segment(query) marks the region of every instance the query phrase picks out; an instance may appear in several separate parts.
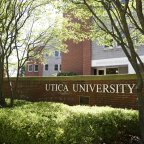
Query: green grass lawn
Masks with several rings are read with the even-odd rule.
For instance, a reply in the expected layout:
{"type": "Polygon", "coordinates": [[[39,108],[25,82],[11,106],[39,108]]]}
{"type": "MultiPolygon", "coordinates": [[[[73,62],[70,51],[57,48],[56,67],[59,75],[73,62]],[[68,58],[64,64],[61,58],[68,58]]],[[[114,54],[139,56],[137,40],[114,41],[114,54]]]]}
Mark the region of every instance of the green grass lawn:
{"type": "Polygon", "coordinates": [[[61,144],[120,144],[128,144],[133,136],[139,136],[138,119],[138,112],[134,110],[118,109],[107,107],[99,107],[93,106],[95,107],[83,106],[69,106],[64,104],[47,102],[37,102],[33,103],[24,101],[15,101],[15,108],[10,108],[0,109],[0,144],[61,144]]]}

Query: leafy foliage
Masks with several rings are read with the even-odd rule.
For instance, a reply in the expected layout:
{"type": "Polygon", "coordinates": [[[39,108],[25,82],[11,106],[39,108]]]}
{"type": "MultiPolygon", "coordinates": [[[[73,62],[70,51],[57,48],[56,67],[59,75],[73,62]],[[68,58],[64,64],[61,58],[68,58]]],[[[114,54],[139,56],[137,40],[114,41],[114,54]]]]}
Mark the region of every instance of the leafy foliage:
{"type": "Polygon", "coordinates": [[[0,143],[10,144],[49,144],[47,143],[54,144],[76,144],[80,143],[85,144],[102,144],[100,143],[112,144],[122,142],[123,139],[127,140],[128,144],[128,136],[132,135],[137,136],[139,135],[138,130],[138,115],[137,111],[132,110],[120,109],[116,109],[108,107],[103,107],[73,106],[71,107],[64,104],[47,102],[32,103],[23,101],[17,101],[13,109],[0,109],[0,129],[1,129],[0,133],[1,137],[0,139],[0,143]]]}
{"type": "Polygon", "coordinates": [[[77,73],[73,72],[60,72],[56,75],[59,76],[70,76],[79,75],[77,73]]]}
{"type": "MultiPolygon", "coordinates": [[[[144,72],[144,66],[143,59],[139,56],[144,55],[137,49],[141,50],[143,49],[144,37],[144,17],[143,0],[97,0],[99,1],[93,0],[65,0],[63,1],[69,5],[70,5],[69,10],[70,8],[73,14],[71,7],[72,4],[74,9],[75,6],[76,13],[80,12],[80,13],[88,13],[91,20],[92,25],[91,29],[90,29],[92,33],[91,36],[96,43],[96,44],[103,45],[107,47],[113,47],[114,49],[118,46],[120,46],[125,55],[129,61],[135,72],[137,77],[137,88],[136,86],[137,92],[138,101],[139,115],[139,121],[142,140],[141,144],[142,143],[144,143],[144,109],[143,104],[144,106],[143,85],[144,85],[142,72],[143,74],[144,72]]],[[[79,19],[83,19],[80,14],[77,14],[78,17],[79,15],[79,19]]]]}

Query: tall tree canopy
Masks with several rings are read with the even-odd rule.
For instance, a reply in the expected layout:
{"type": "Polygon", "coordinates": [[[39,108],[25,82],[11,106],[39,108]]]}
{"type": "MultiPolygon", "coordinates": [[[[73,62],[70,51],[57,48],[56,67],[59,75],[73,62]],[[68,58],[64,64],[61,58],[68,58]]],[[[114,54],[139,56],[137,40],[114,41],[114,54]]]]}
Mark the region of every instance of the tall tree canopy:
{"type": "Polygon", "coordinates": [[[141,131],[142,143],[144,143],[144,95],[142,89],[143,91],[143,79],[144,65],[142,60],[140,56],[137,52],[137,50],[139,46],[143,46],[144,40],[144,11],[143,4],[144,6],[143,0],[69,0],[71,1],[64,0],[65,9],[66,11],[71,13],[71,15],[75,15],[77,19],[85,20],[86,16],[87,18],[88,16],[91,21],[90,32],[91,30],[91,37],[93,40],[97,40],[99,44],[103,44],[110,45],[114,42],[118,43],[121,47],[136,73],[137,79],[137,88],[136,86],[137,91],[138,101],[139,113],[140,127],[141,131]]]}
{"type": "Polygon", "coordinates": [[[3,91],[3,85],[4,77],[6,74],[9,82],[9,86],[11,90],[11,106],[13,103],[13,95],[14,95],[13,91],[16,91],[17,87],[13,88],[10,77],[10,66],[16,63],[17,75],[17,81],[18,79],[20,70],[28,59],[32,57],[41,57],[45,49],[45,46],[50,46],[55,48],[53,49],[58,49],[62,51],[66,51],[66,46],[62,41],[73,38],[74,40],[78,40],[83,39],[83,35],[75,35],[74,31],[80,28],[70,23],[69,24],[69,20],[63,18],[63,13],[57,8],[61,6],[58,1],[42,0],[2,0],[0,4],[0,106],[4,106],[6,105],[5,101],[5,97],[3,91]],[[14,63],[10,60],[15,58],[14,63]],[[66,26],[71,29],[65,29],[66,26]],[[41,49],[37,50],[38,47],[41,47],[41,49]]]}

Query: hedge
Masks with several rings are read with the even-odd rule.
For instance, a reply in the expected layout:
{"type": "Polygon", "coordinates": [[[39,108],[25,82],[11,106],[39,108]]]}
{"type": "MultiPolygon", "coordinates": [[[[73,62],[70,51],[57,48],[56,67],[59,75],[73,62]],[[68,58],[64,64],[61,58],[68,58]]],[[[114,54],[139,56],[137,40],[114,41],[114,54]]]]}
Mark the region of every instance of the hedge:
{"type": "Polygon", "coordinates": [[[56,75],[59,76],[74,76],[79,75],[77,73],[73,72],[60,72],[56,75]]]}
{"type": "Polygon", "coordinates": [[[132,137],[139,137],[138,116],[138,112],[134,110],[118,109],[108,107],[104,107],[74,106],[69,106],[64,104],[47,102],[42,102],[34,103],[23,101],[16,101],[14,108],[0,109],[0,143],[11,144],[125,144],[130,142],[132,137]]]}
{"type": "MultiPolygon", "coordinates": [[[[20,76],[19,81],[69,81],[69,80],[73,81],[90,80],[136,80],[136,75],[134,74],[123,74],[119,75],[115,74],[116,75],[107,75],[103,76],[89,75],[90,76],[86,75],[85,77],[85,75],[81,75],[67,76],[60,76],[56,77],[58,76],[52,77],[44,77],[38,76],[40,77],[36,76],[38,77],[31,76],[33,77],[21,77],[20,76]]],[[[14,77],[12,77],[11,80],[14,81],[17,79],[14,77]]],[[[7,81],[7,78],[3,79],[6,81],[7,81]]]]}

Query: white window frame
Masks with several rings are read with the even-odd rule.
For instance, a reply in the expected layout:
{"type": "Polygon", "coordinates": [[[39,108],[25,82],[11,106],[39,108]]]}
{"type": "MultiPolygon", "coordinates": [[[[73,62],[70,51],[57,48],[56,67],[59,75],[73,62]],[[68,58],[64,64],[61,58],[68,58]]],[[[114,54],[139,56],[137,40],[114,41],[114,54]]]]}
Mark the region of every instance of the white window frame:
{"type": "MultiPolygon", "coordinates": [[[[115,68],[118,69],[118,71],[117,74],[119,74],[119,67],[106,67],[106,70],[109,68],[110,69],[110,68],[115,68]]],[[[106,73],[106,75],[111,75],[111,74],[108,74],[106,73]]],[[[108,72],[106,71],[106,72],[108,72]]]]}
{"type": "Polygon", "coordinates": [[[54,54],[56,58],[59,57],[59,52],[60,51],[55,51],[54,54]],[[57,52],[58,55],[56,57],[56,52],[57,52]]]}
{"type": "Polygon", "coordinates": [[[111,68],[117,68],[118,69],[118,73],[116,74],[119,74],[119,68],[115,66],[113,67],[109,67],[97,68],[97,75],[99,75],[99,70],[103,70],[104,71],[104,75],[111,75],[106,73],[106,69],[111,68]]]}
{"type": "Polygon", "coordinates": [[[104,75],[106,75],[106,67],[102,68],[97,68],[97,75],[99,75],[99,71],[101,70],[104,71],[104,75]]]}
{"type": "Polygon", "coordinates": [[[40,65],[36,64],[34,66],[34,72],[38,72],[39,70],[39,66],[40,65]],[[38,66],[38,70],[36,70],[36,66],[38,66]]]}
{"type": "Polygon", "coordinates": [[[60,70],[59,69],[59,65],[57,64],[56,64],[55,63],[54,67],[54,71],[56,71],[60,70]],[[57,65],[57,70],[55,68],[55,67],[57,65]]]}
{"type": "Polygon", "coordinates": [[[28,72],[33,72],[33,64],[28,64],[28,72]],[[30,66],[32,66],[32,70],[30,70],[30,66]]]}
{"type": "Polygon", "coordinates": [[[49,71],[48,70],[49,68],[49,65],[47,64],[46,63],[45,66],[45,71],[49,71]],[[46,70],[46,66],[47,65],[48,66],[48,69],[46,70]]]}
{"type": "Polygon", "coordinates": [[[103,70],[104,71],[104,75],[106,75],[106,67],[97,67],[96,70],[98,76],[99,74],[99,70],[103,70]]]}

